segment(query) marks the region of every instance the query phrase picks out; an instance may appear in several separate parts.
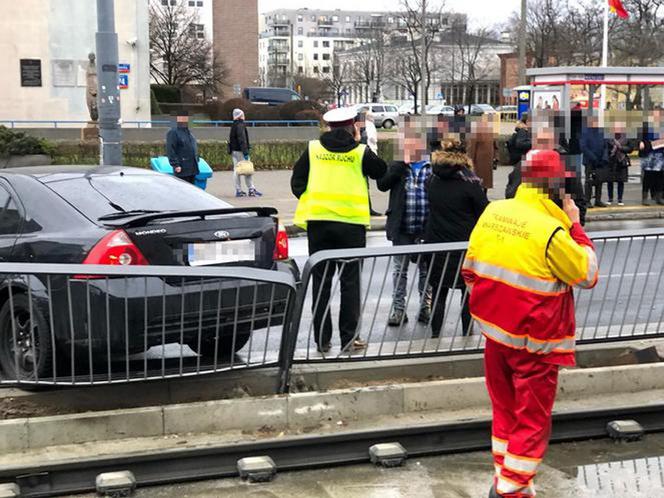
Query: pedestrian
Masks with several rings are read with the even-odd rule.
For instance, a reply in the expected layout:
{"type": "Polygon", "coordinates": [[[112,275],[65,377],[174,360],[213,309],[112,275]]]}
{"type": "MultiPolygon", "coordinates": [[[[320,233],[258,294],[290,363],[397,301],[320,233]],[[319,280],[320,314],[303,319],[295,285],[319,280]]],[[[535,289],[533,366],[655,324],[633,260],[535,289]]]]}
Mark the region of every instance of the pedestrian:
{"type": "Polygon", "coordinates": [[[496,162],[496,151],[495,138],[492,125],[487,119],[486,114],[478,121],[471,122],[470,138],[467,143],[467,153],[473,165],[475,174],[482,179],[482,185],[485,191],[489,189],[493,188],[493,173],[496,162]]]}
{"type": "MultiPolygon", "coordinates": [[[[474,173],[472,162],[466,153],[463,143],[457,140],[443,140],[439,151],[434,152],[432,156],[432,165],[433,175],[428,187],[429,215],[424,238],[426,243],[446,243],[467,241],[477,222],[489,203],[480,178],[474,173]]],[[[457,289],[462,291],[461,304],[462,334],[467,335],[471,333],[471,317],[469,312],[466,285],[460,274],[462,255],[461,251],[432,256],[430,281],[434,299],[431,324],[432,337],[439,337],[445,318],[447,297],[450,290],[457,289]]]]}
{"type": "Polygon", "coordinates": [[[609,180],[607,184],[608,196],[608,205],[612,205],[614,201],[614,183],[617,183],[617,202],[618,206],[624,206],[623,198],[624,196],[625,184],[628,180],[628,174],[631,163],[629,156],[633,149],[628,140],[626,133],[626,123],[616,122],[614,126],[614,136],[609,143],[609,180]]]}
{"type": "MultiPolygon", "coordinates": [[[[330,128],[319,140],[309,142],[307,149],[294,165],[291,181],[292,192],[299,200],[294,219],[294,224],[307,230],[310,255],[329,249],[361,248],[366,246],[366,229],[370,224],[367,177],[377,180],[385,176],[387,165],[365,145],[359,143],[360,138],[359,127],[356,122],[357,112],[352,108],[340,108],[327,112],[323,118],[330,128]]],[[[330,269],[321,264],[313,269],[313,298],[312,308],[315,336],[318,352],[329,353],[332,334],[332,322],[328,308],[335,267],[340,271],[340,285],[341,297],[339,319],[339,328],[342,351],[347,352],[363,350],[368,344],[360,338],[358,327],[360,316],[360,261],[340,261],[330,269]]]]}
{"type": "MultiPolygon", "coordinates": [[[[378,135],[374,120],[374,116],[368,108],[365,108],[358,116],[358,123],[360,123],[360,130],[361,136],[360,143],[368,146],[374,154],[378,155],[378,135]]],[[[382,216],[382,213],[373,209],[373,205],[370,194],[369,192],[370,213],[371,217],[382,216]]]]}
{"type": "Polygon", "coordinates": [[[530,129],[528,119],[528,114],[524,113],[519,121],[518,121],[514,132],[506,144],[510,160],[510,164],[514,166],[520,163],[522,159],[532,148],[532,142],[530,129]]]}
{"type": "MultiPolygon", "coordinates": [[[[419,127],[418,117],[406,116],[401,124],[399,132],[399,148],[403,153],[403,160],[393,162],[389,167],[386,175],[377,181],[379,190],[390,193],[386,225],[386,235],[394,246],[412,245],[420,242],[423,238],[426,221],[428,217],[429,204],[426,186],[431,176],[431,165],[426,157],[427,149],[426,136],[419,127]]],[[[400,326],[408,321],[406,310],[407,283],[410,260],[410,256],[395,256],[393,260],[393,292],[391,309],[388,319],[388,326],[400,326]]],[[[427,263],[420,258],[418,268],[418,290],[421,297],[417,321],[424,324],[429,324],[431,310],[431,291],[427,281],[427,263]]]]}
{"type": "Polygon", "coordinates": [[[659,205],[664,205],[663,193],[664,189],[664,147],[653,148],[653,143],[659,145],[658,138],[658,134],[651,130],[657,129],[654,118],[660,116],[662,111],[653,113],[653,122],[644,123],[641,140],[639,143],[639,155],[641,163],[642,175],[642,203],[647,206],[651,205],[649,197],[659,205]]]}
{"type": "Polygon", "coordinates": [[[166,153],[170,164],[176,177],[194,185],[196,176],[199,172],[198,165],[198,150],[197,141],[189,129],[189,117],[187,111],[178,111],[176,118],[176,126],[169,130],[166,137],[166,153]]]}
{"type": "Polygon", "coordinates": [[[240,109],[233,109],[233,123],[231,127],[229,139],[229,148],[232,158],[234,169],[235,197],[240,197],[259,197],[263,195],[255,187],[253,181],[253,175],[242,175],[238,174],[237,165],[243,161],[250,161],[250,153],[251,147],[248,133],[245,122],[245,113],[240,109]],[[243,191],[241,185],[241,177],[244,176],[247,192],[243,191]]]}
{"type": "Polygon", "coordinates": [[[567,172],[559,154],[551,150],[533,150],[527,156],[523,171],[523,181],[515,198],[491,203],[484,212],[471,236],[462,274],[470,290],[470,312],[486,339],[485,354],[485,378],[493,409],[492,432],[492,449],[496,473],[490,497],[522,498],[535,496],[533,481],[547,448],[551,429],[551,416],[556,392],[559,367],[575,365],[575,319],[573,287],[592,288],[598,281],[598,264],[593,245],[580,225],[579,211],[572,199],[564,194],[564,178],[574,173],[567,172]],[[552,201],[560,199],[564,201],[562,210],[552,201]]]}
{"type": "Polygon", "coordinates": [[[588,206],[602,208],[608,206],[601,201],[602,194],[602,185],[607,181],[608,175],[608,145],[605,139],[603,130],[599,125],[597,118],[593,117],[581,133],[580,143],[586,175],[585,192],[588,206]],[[593,187],[595,192],[593,205],[592,196],[593,187]]]}
{"type": "MultiPolygon", "coordinates": [[[[535,147],[539,150],[555,150],[563,153],[568,150],[560,145],[561,140],[556,141],[556,136],[558,128],[550,126],[548,119],[545,119],[535,132],[535,147]],[[559,145],[555,146],[558,141],[559,145]]],[[[583,185],[579,177],[571,175],[565,179],[565,192],[570,195],[579,209],[580,213],[580,222],[583,227],[586,223],[587,205],[583,185]]],[[[515,197],[518,189],[522,182],[522,163],[518,163],[508,177],[508,183],[505,192],[506,199],[511,199],[515,197]]],[[[570,161],[569,167],[566,166],[566,170],[578,173],[577,169],[573,161],[570,161]]],[[[562,199],[555,199],[554,202],[562,209],[562,199]]],[[[570,156],[565,157],[561,155],[562,159],[568,159],[570,156]]]]}

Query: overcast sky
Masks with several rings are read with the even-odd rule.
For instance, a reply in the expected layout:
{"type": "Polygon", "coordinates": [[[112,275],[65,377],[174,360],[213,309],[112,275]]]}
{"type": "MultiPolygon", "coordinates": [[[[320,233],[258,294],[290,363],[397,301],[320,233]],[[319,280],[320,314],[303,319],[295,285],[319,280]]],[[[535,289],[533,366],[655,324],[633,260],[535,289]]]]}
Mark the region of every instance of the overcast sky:
{"type": "MultiPolygon", "coordinates": [[[[502,23],[509,17],[512,12],[520,8],[520,0],[446,0],[446,9],[468,14],[471,25],[494,25],[502,23]]],[[[396,10],[400,4],[400,0],[317,0],[259,0],[259,10],[262,12],[279,8],[295,8],[308,7],[312,9],[319,8],[333,8],[359,10],[396,10]]]]}

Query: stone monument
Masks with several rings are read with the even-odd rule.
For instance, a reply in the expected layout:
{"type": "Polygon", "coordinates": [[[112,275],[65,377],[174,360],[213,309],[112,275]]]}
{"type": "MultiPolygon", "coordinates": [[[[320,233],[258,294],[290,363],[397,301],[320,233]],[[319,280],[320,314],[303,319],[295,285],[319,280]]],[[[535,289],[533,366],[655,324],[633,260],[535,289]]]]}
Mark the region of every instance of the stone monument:
{"type": "Polygon", "coordinates": [[[94,53],[88,54],[88,66],[86,72],[86,103],[89,111],[90,119],[86,127],[81,130],[81,140],[95,140],[99,138],[98,119],[98,104],[97,100],[98,88],[96,61],[96,57],[94,53]]]}

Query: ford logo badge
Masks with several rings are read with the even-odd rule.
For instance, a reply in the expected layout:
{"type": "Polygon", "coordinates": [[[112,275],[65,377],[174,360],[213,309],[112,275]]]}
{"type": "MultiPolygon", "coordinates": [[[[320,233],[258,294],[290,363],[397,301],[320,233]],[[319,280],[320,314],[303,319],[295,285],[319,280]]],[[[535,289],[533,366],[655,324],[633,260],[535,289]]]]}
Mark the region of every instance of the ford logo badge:
{"type": "Polygon", "coordinates": [[[217,231],[212,235],[217,238],[222,240],[226,240],[230,238],[230,236],[229,232],[225,231],[217,231]]]}

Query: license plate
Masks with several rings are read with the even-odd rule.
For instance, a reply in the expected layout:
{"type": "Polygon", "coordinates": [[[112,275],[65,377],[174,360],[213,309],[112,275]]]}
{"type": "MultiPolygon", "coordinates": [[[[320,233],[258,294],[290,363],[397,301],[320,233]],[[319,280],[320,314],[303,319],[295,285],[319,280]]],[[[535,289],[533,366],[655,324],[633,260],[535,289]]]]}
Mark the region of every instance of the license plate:
{"type": "Polygon", "coordinates": [[[229,241],[206,243],[201,243],[189,244],[188,249],[188,261],[190,266],[201,266],[218,264],[233,263],[248,261],[255,261],[255,242],[252,240],[238,240],[236,241],[229,241]]]}

